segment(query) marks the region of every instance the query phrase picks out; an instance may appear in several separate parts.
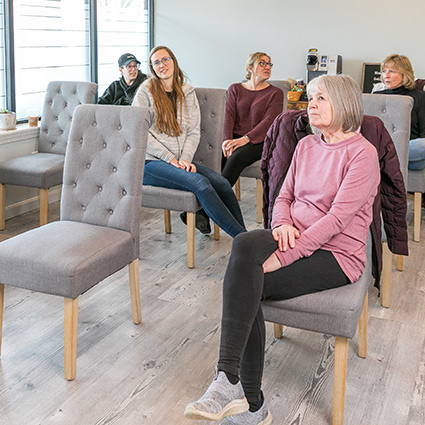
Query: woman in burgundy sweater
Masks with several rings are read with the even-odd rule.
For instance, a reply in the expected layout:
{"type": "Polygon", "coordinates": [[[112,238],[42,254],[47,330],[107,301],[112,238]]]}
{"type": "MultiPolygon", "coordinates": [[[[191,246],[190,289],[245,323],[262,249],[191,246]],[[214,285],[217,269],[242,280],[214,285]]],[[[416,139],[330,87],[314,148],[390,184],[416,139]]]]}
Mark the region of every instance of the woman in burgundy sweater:
{"type": "Polygon", "coordinates": [[[359,278],[365,265],[367,232],[372,219],[372,207],[380,179],[379,161],[375,147],[358,132],[363,119],[363,106],[359,87],[351,77],[340,75],[325,75],[316,78],[309,83],[307,90],[309,101],[308,112],[310,124],[315,134],[306,136],[297,145],[288,171],[273,210],[272,230],[262,229],[242,233],[235,238],[223,285],[223,309],[219,358],[214,379],[204,395],[199,400],[188,405],[185,414],[187,418],[217,420],[222,425],[270,425],[272,420],[261,389],[265,344],[265,326],[260,301],[268,299],[281,300],[351,284],[359,278]]]}
{"type": "MultiPolygon", "coordinates": [[[[266,83],[271,74],[272,65],[270,56],[262,52],[257,52],[249,55],[246,65],[246,82],[232,84],[228,89],[228,97],[225,114],[223,136],[224,141],[222,147],[223,151],[222,168],[222,175],[234,186],[244,168],[261,158],[264,140],[268,130],[274,120],[283,110],[283,90],[266,83]]],[[[207,214],[201,209],[196,214],[196,228],[205,234],[210,233],[211,229],[207,214]]]]}
{"type": "Polygon", "coordinates": [[[269,128],[275,119],[283,110],[283,94],[282,90],[271,85],[267,81],[271,75],[272,64],[270,56],[262,52],[257,52],[249,55],[246,65],[246,82],[232,84],[228,89],[228,98],[226,106],[223,135],[223,152],[222,175],[227,178],[233,187],[243,169],[261,158],[263,142],[269,128]]]}

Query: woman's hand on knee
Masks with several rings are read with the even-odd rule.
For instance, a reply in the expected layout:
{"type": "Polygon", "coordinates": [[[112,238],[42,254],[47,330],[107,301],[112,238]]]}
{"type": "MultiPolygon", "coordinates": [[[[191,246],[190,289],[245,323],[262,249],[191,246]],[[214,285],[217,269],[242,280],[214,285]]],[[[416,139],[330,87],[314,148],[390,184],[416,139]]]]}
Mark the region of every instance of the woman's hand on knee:
{"type": "Polygon", "coordinates": [[[249,143],[249,139],[245,136],[242,137],[237,139],[235,139],[225,140],[222,145],[222,147],[223,155],[227,158],[231,156],[234,151],[240,147],[245,145],[249,143]]]}
{"type": "Polygon", "coordinates": [[[274,252],[263,264],[263,269],[264,273],[268,273],[272,272],[281,268],[282,266],[276,254],[274,252]]]}
{"type": "Polygon", "coordinates": [[[283,224],[273,229],[272,233],[273,237],[278,243],[278,249],[283,252],[289,248],[294,248],[295,244],[295,240],[300,237],[300,232],[293,225],[283,224]]]}
{"type": "Polygon", "coordinates": [[[196,166],[193,164],[187,161],[183,160],[178,160],[175,158],[173,158],[169,163],[177,168],[184,169],[189,172],[196,172],[196,166]]]}

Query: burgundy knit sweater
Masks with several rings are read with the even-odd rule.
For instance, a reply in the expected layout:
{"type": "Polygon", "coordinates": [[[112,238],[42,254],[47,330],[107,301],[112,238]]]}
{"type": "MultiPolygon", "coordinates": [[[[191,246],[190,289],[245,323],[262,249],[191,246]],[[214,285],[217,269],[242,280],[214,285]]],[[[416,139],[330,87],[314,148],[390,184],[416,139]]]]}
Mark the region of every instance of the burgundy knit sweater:
{"type": "Polygon", "coordinates": [[[269,128],[275,119],[283,111],[283,91],[275,86],[270,85],[264,89],[254,91],[246,89],[241,83],[235,83],[230,86],[228,90],[228,99],[226,105],[226,109],[223,134],[223,140],[233,139],[234,134],[241,136],[248,136],[252,143],[259,143],[263,142],[269,128]]]}

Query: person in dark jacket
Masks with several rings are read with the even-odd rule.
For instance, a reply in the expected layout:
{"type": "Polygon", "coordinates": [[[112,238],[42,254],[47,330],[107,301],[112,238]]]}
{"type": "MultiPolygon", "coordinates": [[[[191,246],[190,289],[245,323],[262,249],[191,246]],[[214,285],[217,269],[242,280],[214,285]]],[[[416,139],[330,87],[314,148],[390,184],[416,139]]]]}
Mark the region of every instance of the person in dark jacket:
{"type": "Polygon", "coordinates": [[[119,80],[117,80],[110,84],[98,101],[99,104],[124,105],[131,105],[136,92],[143,81],[148,77],[139,70],[140,63],[134,55],[130,53],[122,54],[118,60],[119,70],[122,76],[119,80]]]}
{"type": "Polygon", "coordinates": [[[422,170],[425,166],[425,91],[416,89],[415,84],[414,72],[410,60],[405,56],[393,54],[383,60],[381,66],[381,80],[385,85],[385,89],[380,91],[375,91],[374,94],[405,95],[412,97],[414,102],[411,114],[411,128],[409,148],[409,157],[408,170],[422,170]]]}

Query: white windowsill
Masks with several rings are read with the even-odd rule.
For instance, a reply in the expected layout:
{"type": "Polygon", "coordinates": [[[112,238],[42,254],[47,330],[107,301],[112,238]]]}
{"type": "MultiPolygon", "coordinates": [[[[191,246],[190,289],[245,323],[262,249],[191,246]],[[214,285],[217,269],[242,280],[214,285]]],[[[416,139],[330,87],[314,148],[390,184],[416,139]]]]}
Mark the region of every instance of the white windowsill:
{"type": "Polygon", "coordinates": [[[16,130],[10,130],[6,131],[4,130],[0,130],[0,145],[4,145],[13,143],[32,138],[39,138],[40,127],[29,127],[28,123],[23,124],[18,124],[16,130]]]}

